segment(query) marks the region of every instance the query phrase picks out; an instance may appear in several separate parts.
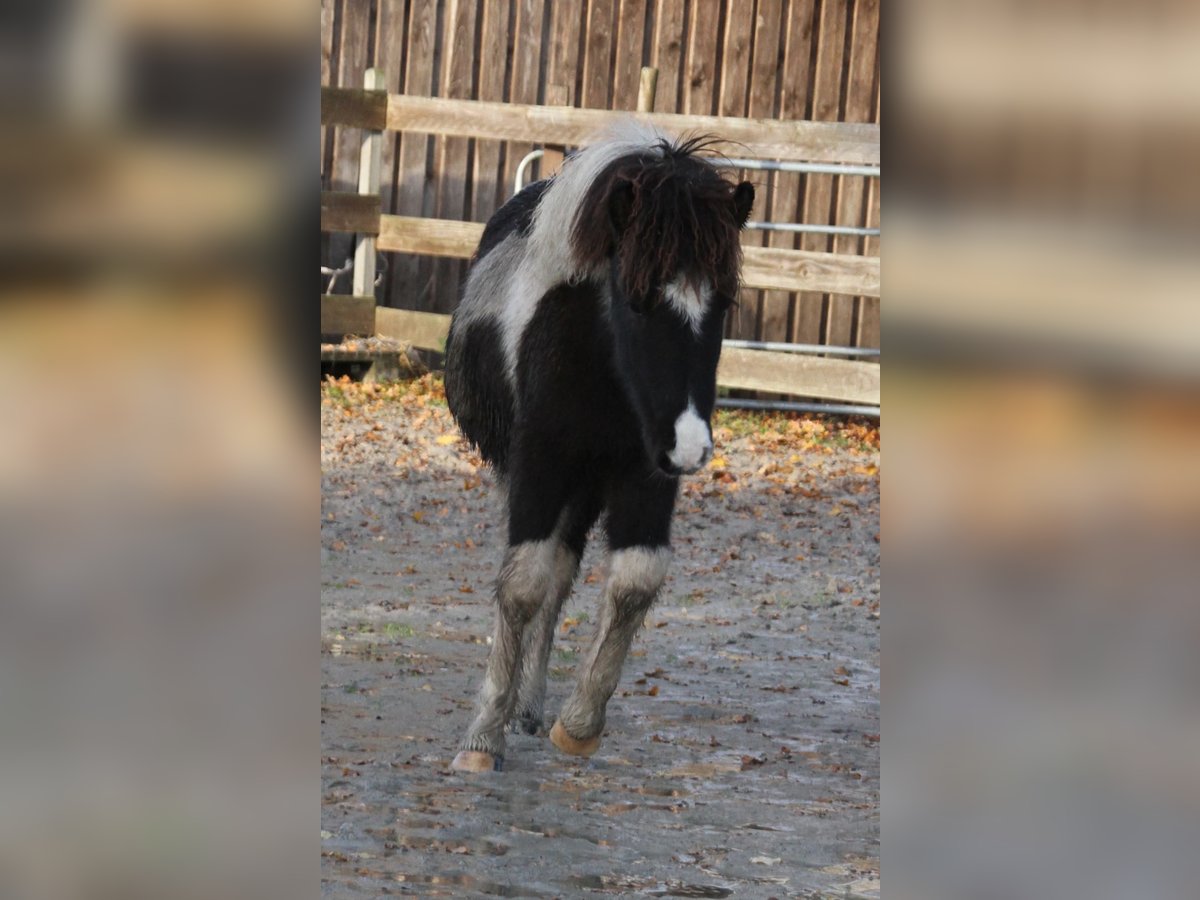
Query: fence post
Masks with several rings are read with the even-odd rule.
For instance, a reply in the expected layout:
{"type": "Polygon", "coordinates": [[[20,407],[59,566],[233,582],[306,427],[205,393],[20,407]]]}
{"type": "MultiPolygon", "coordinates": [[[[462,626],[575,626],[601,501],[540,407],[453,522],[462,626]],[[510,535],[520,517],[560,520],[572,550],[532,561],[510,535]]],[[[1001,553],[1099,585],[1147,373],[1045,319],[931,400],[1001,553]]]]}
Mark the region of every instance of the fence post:
{"type": "MultiPolygon", "coordinates": [[[[364,132],[361,148],[358,193],[366,195],[378,195],[380,188],[382,132],[369,130],[364,132]]],[[[356,243],[353,273],[353,294],[361,296],[373,296],[376,270],[376,240],[374,236],[358,234],[356,243]]],[[[368,68],[364,74],[364,89],[369,90],[384,90],[385,86],[383,73],[373,68],[368,68]]]]}
{"type": "Polygon", "coordinates": [[[640,72],[639,88],[637,100],[637,111],[641,113],[649,113],[653,112],[656,95],[658,69],[654,67],[643,67],[640,72]]]}

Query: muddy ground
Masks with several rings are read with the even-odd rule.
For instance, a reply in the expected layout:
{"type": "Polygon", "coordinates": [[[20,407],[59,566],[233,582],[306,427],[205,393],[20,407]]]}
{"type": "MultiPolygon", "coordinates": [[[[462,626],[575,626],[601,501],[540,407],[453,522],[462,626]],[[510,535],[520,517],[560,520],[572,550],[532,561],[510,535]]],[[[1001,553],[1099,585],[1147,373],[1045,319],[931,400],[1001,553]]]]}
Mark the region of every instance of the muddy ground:
{"type": "MultiPolygon", "coordinates": [[[[598,754],[587,762],[558,753],[544,736],[509,735],[504,772],[465,777],[448,771],[457,739],[470,721],[492,622],[491,589],[502,552],[504,530],[491,474],[457,436],[434,378],[403,385],[326,384],[322,391],[322,868],[324,896],[570,897],[615,894],[717,897],[878,897],[879,887],[879,431],[863,425],[810,418],[717,413],[715,458],[710,468],[686,481],[676,517],[672,574],[631,651],[598,754]]],[[[592,636],[603,573],[603,550],[594,535],[552,656],[547,707],[550,717],[569,691],[574,665],[592,636]]]]}

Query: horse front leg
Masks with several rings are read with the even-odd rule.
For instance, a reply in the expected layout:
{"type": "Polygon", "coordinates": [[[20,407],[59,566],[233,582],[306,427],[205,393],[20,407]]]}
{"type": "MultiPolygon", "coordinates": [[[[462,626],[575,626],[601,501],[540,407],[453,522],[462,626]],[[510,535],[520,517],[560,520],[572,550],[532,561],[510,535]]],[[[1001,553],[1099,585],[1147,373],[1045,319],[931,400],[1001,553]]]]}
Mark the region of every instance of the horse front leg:
{"type": "Polygon", "coordinates": [[[611,553],[608,579],[605,586],[599,625],[595,639],[581,665],[573,691],[562,708],[549,737],[562,752],[588,757],[598,749],[605,722],[607,704],[616,688],[630,645],[665,580],[670,560],[669,530],[678,480],[662,478],[648,484],[640,480],[616,487],[609,496],[607,526],[611,553]]]}
{"type": "Polygon", "coordinates": [[[562,581],[562,572],[573,572],[578,561],[560,541],[552,539],[526,542],[508,548],[496,591],[497,610],[492,642],[482,686],[479,693],[477,715],[459,745],[460,750],[451,765],[455,770],[472,772],[498,770],[502,767],[505,748],[504,729],[517,700],[516,679],[521,663],[523,636],[527,626],[547,605],[552,587],[562,581]]]}
{"type": "Polygon", "coordinates": [[[599,746],[601,733],[604,728],[607,704],[615,690],[630,646],[665,578],[671,553],[666,547],[639,547],[617,551],[612,554],[610,574],[606,585],[599,626],[596,637],[581,665],[574,690],[562,708],[550,735],[552,741],[560,750],[574,755],[591,756],[599,746]]]}
{"type": "Polygon", "coordinates": [[[601,502],[593,488],[587,486],[575,494],[560,519],[555,534],[562,542],[572,564],[555,568],[555,581],[548,601],[526,628],[521,664],[517,706],[509,727],[514,733],[538,734],[543,727],[547,672],[550,653],[562,608],[572,589],[587,542],[588,533],[599,515],[601,502]]]}
{"type": "Polygon", "coordinates": [[[578,569],[578,557],[574,557],[573,565],[562,567],[560,580],[553,586],[551,595],[526,628],[522,651],[515,713],[508,726],[512,732],[536,735],[542,727],[548,663],[555,632],[563,604],[569,595],[578,569]]]}

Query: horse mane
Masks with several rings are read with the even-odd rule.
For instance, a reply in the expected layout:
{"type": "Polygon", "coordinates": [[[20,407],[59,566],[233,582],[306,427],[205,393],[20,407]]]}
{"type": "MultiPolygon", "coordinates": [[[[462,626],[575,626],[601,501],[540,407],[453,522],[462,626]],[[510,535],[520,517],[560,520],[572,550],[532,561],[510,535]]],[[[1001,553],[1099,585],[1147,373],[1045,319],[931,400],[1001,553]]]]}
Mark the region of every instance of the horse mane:
{"type": "Polygon", "coordinates": [[[701,154],[711,151],[718,140],[709,134],[674,140],[660,135],[642,147],[616,157],[599,171],[584,192],[571,229],[570,243],[578,268],[593,272],[617,255],[624,290],[630,295],[653,301],[653,292],[659,280],[681,273],[694,282],[705,280],[719,293],[732,298],[736,293],[741,260],[740,227],[733,201],[734,187],[701,154]],[[618,231],[609,214],[614,191],[624,191],[628,198],[624,226],[618,231]]]}

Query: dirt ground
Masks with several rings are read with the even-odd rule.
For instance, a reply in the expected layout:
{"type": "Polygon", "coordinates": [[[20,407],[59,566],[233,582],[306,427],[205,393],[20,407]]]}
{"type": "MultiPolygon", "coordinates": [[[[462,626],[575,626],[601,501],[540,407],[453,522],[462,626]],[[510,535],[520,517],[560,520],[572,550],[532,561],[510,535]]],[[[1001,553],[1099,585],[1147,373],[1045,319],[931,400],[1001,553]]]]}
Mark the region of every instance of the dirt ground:
{"type": "MultiPolygon", "coordinates": [[[[509,735],[504,772],[464,777],[448,770],[457,740],[470,721],[492,624],[491,594],[505,535],[491,473],[458,437],[435,378],[389,386],[326,382],[322,390],[322,878],[324,896],[570,897],[613,894],[707,897],[879,897],[879,436],[874,427],[806,417],[717,412],[713,464],[685,482],[676,516],[672,573],[636,642],[611,704],[601,749],[590,761],[563,756],[542,736],[509,735]]],[[[570,689],[574,666],[592,635],[603,576],[602,541],[594,534],[552,656],[547,705],[548,721],[570,689]]]]}

